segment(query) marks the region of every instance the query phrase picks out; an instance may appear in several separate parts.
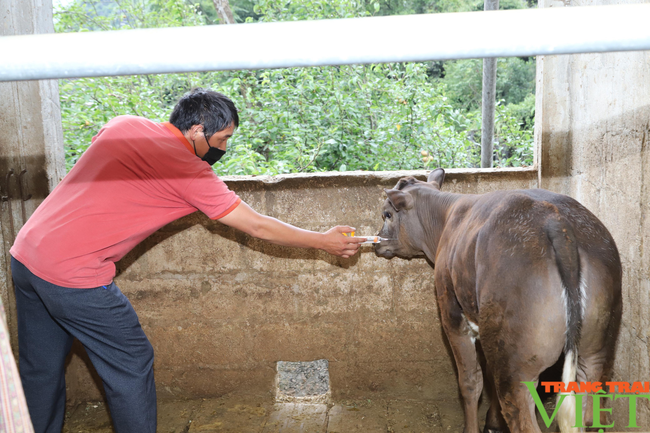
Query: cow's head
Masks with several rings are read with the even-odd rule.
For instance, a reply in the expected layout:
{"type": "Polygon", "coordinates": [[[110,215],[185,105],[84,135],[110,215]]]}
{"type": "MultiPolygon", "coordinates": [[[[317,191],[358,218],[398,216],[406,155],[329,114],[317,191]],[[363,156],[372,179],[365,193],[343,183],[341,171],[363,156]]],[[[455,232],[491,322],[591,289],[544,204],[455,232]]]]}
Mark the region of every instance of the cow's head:
{"type": "Polygon", "coordinates": [[[412,177],[402,178],[393,189],[386,189],[387,198],[382,209],[383,226],[378,235],[389,240],[376,245],[375,254],[387,258],[397,256],[403,258],[410,258],[420,256],[425,252],[424,242],[427,236],[426,229],[421,222],[420,215],[426,215],[427,211],[421,213],[419,207],[430,205],[425,197],[440,191],[445,175],[444,169],[438,168],[430,173],[426,182],[420,181],[412,177]]]}

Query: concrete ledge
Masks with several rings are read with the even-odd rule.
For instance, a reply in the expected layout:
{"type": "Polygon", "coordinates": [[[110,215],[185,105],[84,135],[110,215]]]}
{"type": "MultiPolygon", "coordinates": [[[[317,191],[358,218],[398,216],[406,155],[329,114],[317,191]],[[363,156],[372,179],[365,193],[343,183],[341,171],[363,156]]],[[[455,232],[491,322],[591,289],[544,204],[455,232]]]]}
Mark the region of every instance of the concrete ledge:
{"type": "MultiPolygon", "coordinates": [[[[240,189],[240,185],[255,184],[291,186],[297,186],[304,187],[305,181],[309,184],[322,182],[329,183],[339,183],[347,185],[365,185],[369,183],[386,184],[396,183],[401,178],[411,176],[424,181],[434,168],[430,170],[380,171],[376,172],[361,171],[306,173],[284,174],[273,176],[264,175],[260,176],[253,175],[247,176],[222,176],[221,179],[234,188],[240,189]]],[[[516,179],[529,179],[536,180],[538,172],[536,167],[522,167],[524,168],[462,169],[445,169],[447,180],[466,181],[474,180],[489,181],[501,181],[505,179],[512,181],[516,179]]]]}

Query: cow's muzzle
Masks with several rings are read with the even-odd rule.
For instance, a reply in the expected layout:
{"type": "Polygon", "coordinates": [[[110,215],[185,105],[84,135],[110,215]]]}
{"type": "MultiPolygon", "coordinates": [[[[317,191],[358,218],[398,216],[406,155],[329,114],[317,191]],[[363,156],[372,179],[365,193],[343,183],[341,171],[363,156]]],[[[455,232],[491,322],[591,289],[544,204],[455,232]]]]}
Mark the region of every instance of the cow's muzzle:
{"type": "Polygon", "coordinates": [[[380,244],[375,244],[375,253],[377,256],[387,258],[391,258],[395,256],[395,253],[388,246],[380,244]]]}

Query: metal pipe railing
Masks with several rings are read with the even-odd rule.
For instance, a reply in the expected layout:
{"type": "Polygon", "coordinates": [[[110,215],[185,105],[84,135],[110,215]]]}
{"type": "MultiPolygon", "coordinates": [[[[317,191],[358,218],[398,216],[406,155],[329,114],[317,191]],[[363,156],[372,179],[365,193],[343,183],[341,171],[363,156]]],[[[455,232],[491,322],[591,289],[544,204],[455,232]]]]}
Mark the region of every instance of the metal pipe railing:
{"type": "Polygon", "coordinates": [[[244,24],[231,25],[12,36],[0,37],[0,81],[7,81],[223,70],[438,60],[472,58],[523,56],[616,51],[650,50],[650,4],[627,5],[547,8],[539,9],[416,15],[293,22],[244,24]]]}
{"type": "MultiPolygon", "coordinates": [[[[497,58],[493,57],[483,58],[482,89],[482,105],[481,116],[482,120],[481,129],[481,168],[491,168],[493,165],[493,149],[496,96],[497,58]]],[[[499,9],[499,0],[484,0],[484,11],[494,11],[499,9]]],[[[489,16],[490,15],[486,15],[486,20],[489,16]]]]}

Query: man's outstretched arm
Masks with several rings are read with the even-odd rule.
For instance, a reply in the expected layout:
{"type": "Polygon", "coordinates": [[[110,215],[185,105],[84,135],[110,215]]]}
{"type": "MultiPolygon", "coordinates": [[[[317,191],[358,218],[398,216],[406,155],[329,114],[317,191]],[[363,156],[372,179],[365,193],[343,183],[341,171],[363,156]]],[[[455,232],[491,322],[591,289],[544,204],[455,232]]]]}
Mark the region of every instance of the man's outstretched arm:
{"type": "Polygon", "coordinates": [[[344,226],[336,226],[324,233],[317,232],[301,229],[271,217],[260,214],[242,201],[234,210],[224,217],[217,220],[227,225],[242,231],[254,237],[268,241],[275,244],[292,247],[315,248],[323,250],[331,254],[347,258],[358,252],[359,244],[365,240],[364,238],[353,238],[347,237],[342,234],[354,231],[354,227],[344,226]]]}

